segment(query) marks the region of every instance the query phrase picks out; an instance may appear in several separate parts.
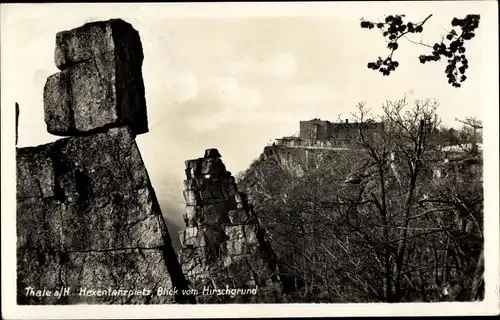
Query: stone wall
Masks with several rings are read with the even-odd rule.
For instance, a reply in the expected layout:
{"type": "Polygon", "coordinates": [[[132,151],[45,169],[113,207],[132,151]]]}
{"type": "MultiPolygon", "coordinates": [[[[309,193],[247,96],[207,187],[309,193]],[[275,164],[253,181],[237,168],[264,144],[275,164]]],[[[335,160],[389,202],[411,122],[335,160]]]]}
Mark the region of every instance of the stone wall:
{"type": "Polygon", "coordinates": [[[359,147],[359,143],[361,138],[360,133],[361,129],[366,139],[372,139],[378,133],[382,132],[383,128],[383,123],[379,122],[352,123],[344,122],[346,123],[331,123],[329,127],[329,138],[335,147],[359,147]]]}
{"type": "Polygon", "coordinates": [[[300,121],[299,125],[300,127],[300,138],[308,142],[308,144],[311,144],[318,140],[322,141],[327,139],[329,137],[330,131],[329,131],[331,124],[329,121],[324,121],[316,118],[309,121],[300,121]]]}
{"type": "Polygon", "coordinates": [[[362,126],[363,131],[366,136],[372,136],[383,129],[383,124],[380,122],[350,123],[346,120],[346,122],[339,122],[335,123],[318,119],[314,119],[307,121],[300,121],[300,138],[305,141],[307,145],[315,145],[322,142],[328,142],[333,147],[350,147],[355,145],[357,140],[359,140],[359,132],[362,126]]]}
{"type": "Polygon", "coordinates": [[[217,149],[207,149],[204,157],[186,161],[186,175],[184,195],[186,203],[185,223],[187,228],[180,232],[181,248],[179,255],[182,268],[192,287],[200,293],[197,298],[199,302],[278,302],[281,288],[279,282],[278,270],[275,256],[266,238],[265,230],[261,227],[252,207],[247,201],[246,194],[238,191],[234,178],[226,168],[217,149]],[[235,296],[215,295],[208,292],[208,289],[256,289],[256,294],[242,294],[235,296]]]}
{"type": "Polygon", "coordinates": [[[141,71],[143,55],[138,32],[129,24],[120,19],[86,24],[79,28],[57,34],[55,59],[57,67],[62,71],[49,77],[44,89],[45,122],[49,133],[73,136],[40,146],[17,149],[17,299],[19,304],[124,304],[167,303],[193,301],[192,297],[182,296],[182,291],[188,285],[176,256],[153,188],[135,141],[135,136],[148,131],[145,99],[141,71]],[[178,295],[155,295],[160,287],[164,289],[178,288],[178,295]],[[68,295],[53,296],[61,287],[68,295]],[[102,290],[100,295],[90,290],[102,290]]]}

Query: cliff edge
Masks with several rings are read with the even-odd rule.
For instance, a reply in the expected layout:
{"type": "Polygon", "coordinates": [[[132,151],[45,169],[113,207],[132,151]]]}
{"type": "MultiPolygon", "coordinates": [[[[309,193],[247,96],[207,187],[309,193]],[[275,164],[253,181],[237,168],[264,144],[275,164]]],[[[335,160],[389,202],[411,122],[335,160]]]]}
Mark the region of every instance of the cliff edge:
{"type": "Polygon", "coordinates": [[[123,20],[113,20],[89,23],[75,29],[56,34],[55,65],[62,71],[49,77],[44,89],[45,122],[49,133],[71,137],[40,146],[17,149],[17,304],[134,304],[194,302],[193,297],[182,296],[182,290],[188,287],[177,258],[153,188],[135,141],[135,135],[148,132],[146,108],[141,70],[143,56],[139,33],[123,20]],[[169,295],[157,295],[157,290],[172,291],[169,295]]]}

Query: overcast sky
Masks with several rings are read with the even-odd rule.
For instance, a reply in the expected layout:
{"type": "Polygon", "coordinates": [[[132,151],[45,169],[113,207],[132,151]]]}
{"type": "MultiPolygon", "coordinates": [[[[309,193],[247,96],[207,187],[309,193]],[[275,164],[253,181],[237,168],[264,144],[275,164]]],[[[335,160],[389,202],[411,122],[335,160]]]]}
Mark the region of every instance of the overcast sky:
{"type": "Polygon", "coordinates": [[[140,32],[144,53],[143,74],[146,92],[150,132],[136,139],[166,216],[180,223],[183,209],[182,184],[184,177],[184,160],[202,156],[206,148],[218,147],[228,169],[234,174],[247,168],[253,159],[257,158],[270,139],[299,132],[299,121],[317,117],[327,120],[349,117],[357,102],[364,101],[376,113],[386,99],[399,99],[406,93],[409,98],[435,98],[440,102],[439,113],[445,124],[453,125],[455,117],[475,116],[479,118],[497,105],[489,105],[490,87],[484,86],[498,70],[498,58],[492,48],[499,43],[496,31],[498,27],[497,6],[495,1],[455,2],[434,2],[421,3],[363,2],[319,4],[199,4],[42,4],[2,5],[1,26],[2,107],[14,106],[16,100],[21,108],[18,146],[30,146],[53,141],[60,138],[47,134],[43,114],[43,87],[48,76],[58,71],[53,63],[56,32],[75,28],[89,21],[122,18],[140,32]],[[413,21],[419,21],[432,13],[433,17],[427,22],[423,33],[412,38],[433,44],[446,34],[452,18],[472,13],[482,15],[476,38],[466,43],[469,62],[468,78],[460,90],[449,86],[444,72],[445,62],[421,65],[417,59],[420,54],[429,53],[429,49],[402,41],[393,59],[400,61],[400,66],[389,78],[366,68],[367,63],[387,54],[384,41],[377,29],[360,29],[360,18],[382,20],[387,14],[404,14],[413,21]]]}

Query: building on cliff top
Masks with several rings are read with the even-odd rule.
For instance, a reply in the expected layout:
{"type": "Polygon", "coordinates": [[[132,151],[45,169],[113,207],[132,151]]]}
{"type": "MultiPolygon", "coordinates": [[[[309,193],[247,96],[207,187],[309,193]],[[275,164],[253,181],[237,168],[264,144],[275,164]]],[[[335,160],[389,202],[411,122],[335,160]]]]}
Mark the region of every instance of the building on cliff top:
{"type": "Polygon", "coordinates": [[[347,118],[344,122],[332,122],[315,118],[307,121],[300,121],[300,132],[298,137],[283,137],[275,140],[277,145],[294,147],[292,146],[310,146],[333,147],[345,147],[350,145],[358,138],[360,126],[362,125],[364,129],[370,132],[375,132],[381,129],[384,123],[380,122],[366,122],[362,124],[355,122],[349,122],[347,118]]]}

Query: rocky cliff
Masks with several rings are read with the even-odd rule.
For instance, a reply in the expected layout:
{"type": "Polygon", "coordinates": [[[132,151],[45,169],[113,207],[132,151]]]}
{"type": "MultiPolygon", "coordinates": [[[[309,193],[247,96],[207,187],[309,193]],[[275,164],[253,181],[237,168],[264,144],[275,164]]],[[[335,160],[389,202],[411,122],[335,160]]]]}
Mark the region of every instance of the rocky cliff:
{"type": "Polygon", "coordinates": [[[306,172],[317,169],[323,166],[327,166],[342,159],[349,159],[353,157],[357,157],[359,152],[354,149],[323,147],[294,147],[277,145],[265,146],[259,157],[254,163],[250,165],[249,171],[261,166],[265,163],[271,163],[281,171],[294,177],[302,177],[306,172]]]}
{"type": "Polygon", "coordinates": [[[266,238],[266,232],[261,226],[252,206],[247,201],[246,194],[239,191],[232,175],[226,168],[217,149],[207,149],[204,157],[186,161],[186,175],[184,195],[186,203],[185,223],[187,228],[180,232],[181,248],[179,258],[183,269],[193,288],[200,293],[197,301],[204,302],[278,302],[281,289],[276,258],[266,238]],[[234,295],[206,294],[217,289],[242,289],[243,291],[234,295]]]}
{"type": "Polygon", "coordinates": [[[182,290],[188,287],[175,253],[152,186],[134,138],[148,131],[146,108],[141,70],[143,55],[139,34],[131,25],[121,20],[90,23],[75,29],[58,33],[56,37],[55,63],[61,71],[49,77],[44,89],[45,120],[48,132],[58,135],[71,136],[46,145],[17,149],[17,298],[19,304],[124,304],[167,303],[193,301],[193,297],[182,296],[182,290]],[[157,295],[157,290],[166,291],[177,288],[177,294],[157,295]]]}

